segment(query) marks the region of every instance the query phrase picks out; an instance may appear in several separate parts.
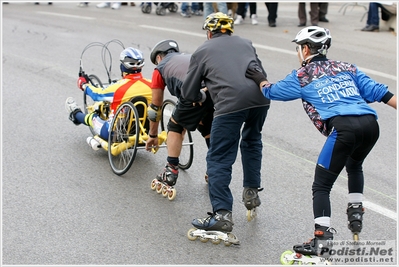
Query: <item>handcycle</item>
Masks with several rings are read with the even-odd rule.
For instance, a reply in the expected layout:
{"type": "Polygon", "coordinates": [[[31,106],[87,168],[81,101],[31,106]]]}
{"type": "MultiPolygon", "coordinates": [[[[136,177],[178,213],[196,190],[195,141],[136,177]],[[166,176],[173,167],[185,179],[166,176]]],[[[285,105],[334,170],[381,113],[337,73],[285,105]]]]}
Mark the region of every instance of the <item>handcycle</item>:
{"type": "MultiPolygon", "coordinates": [[[[107,101],[94,101],[87,93],[87,88],[83,93],[84,113],[89,114],[96,111],[100,118],[110,123],[108,140],[102,139],[91,126],[89,126],[91,133],[96,140],[100,143],[102,148],[108,152],[108,159],[113,172],[118,175],[123,175],[129,170],[133,163],[138,149],[145,149],[145,144],[148,139],[149,122],[147,116],[148,103],[146,98],[142,96],[134,96],[128,99],[124,99],[113,114],[110,110],[111,103],[107,101]]],[[[175,101],[166,98],[163,103],[161,109],[161,118],[159,126],[158,143],[160,147],[165,147],[167,143],[167,133],[166,127],[176,105],[175,101]]],[[[182,150],[179,159],[180,159],[179,168],[184,170],[190,168],[192,164],[194,152],[193,147],[193,140],[190,131],[186,131],[184,135],[182,150]]],[[[93,85],[100,88],[104,88],[108,85],[103,83],[97,75],[93,74],[86,75],[83,70],[82,61],[82,57],[87,48],[96,45],[102,46],[103,60],[104,66],[107,66],[105,54],[109,54],[110,60],[112,60],[108,47],[110,43],[117,42],[124,48],[123,44],[117,40],[113,40],[105,44],[97,43],[88,45],[84,50],[81,57],[79,75],[85,75],[89,78],[89,82],[93,85]]],[[[106,67],[108,78],[108,84],[112,84],[110,73],[106,67]]],[[[174,198],[176,192],[174,191],[169,194],[169,199],[174,198]]],[[[151,152],[156,153],[159,148],[153,148],[151,152]]]]}

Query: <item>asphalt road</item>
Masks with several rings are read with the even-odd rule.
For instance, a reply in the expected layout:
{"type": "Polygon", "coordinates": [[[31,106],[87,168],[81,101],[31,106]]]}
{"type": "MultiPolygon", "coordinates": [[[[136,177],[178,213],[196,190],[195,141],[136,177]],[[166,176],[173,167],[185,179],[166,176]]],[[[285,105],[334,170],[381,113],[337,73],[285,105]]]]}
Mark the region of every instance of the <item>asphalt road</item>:
{"type": "MultiPolygon", "coordinates": [[[[184,53],[192,53],[207,38],[201,28],[203,17],[182,18],[178,13],[168,13],[164,16],[142,13],[139,7],[123,6],[120,10],[98,9],[93,2],[86,8],[78,8],[75,3],[34,4],[25,2],[2,4],[2,93],[1,97],[2,147],[2,265],[279,265],[280,253],[312,237],[313,225],[311,187],[315,162],[324,140],[308,119],[299,101],[272,103],[263,132],[264,152],[262,170],[262,185],[265,189],[260,195],[262,202],[255,220],[247,223],[245,206],[241,203],[242,185],[242,172],[239,155],[233,169],[232,190],[235,198],[233,214],[235,223],[233,232],[241,240],[241,245],[236,247],[189,241],[186,236],[193,218],[205,216],[207,211],[211,211],[206,184],[204,180],[206,151],[204,142],[198,133],[193,133],[195,145],[194,163],[188,171],[181,171],[177,185],[177,198],[170,202],[150,189],[150,182],[162,169],[166,159],[166,148],[153,155],[140,149],[130,170],[121,177],[112,173],[105,150],[94,151],[84,142],[90,134],[88,127],[72,125],[64,108],[64,100],[71,95],[82,104],[82,93],[76,87],[80,57],[85,46],[93,42],[106,42],[117,38],[125,45],[139,48],[145,53],[146,63],[143,71],[144,77],[151,78],[153,66],[149,58],[151,46],[163,39],[175,39],[184,53]]],[[[364,228],[360,236],[361,240],[385,240],[397,244],[397,112],[384,104],[372,103],[372,107],[378,111],[381,131],[380,139],[364,164],[365,182],[365,203],[364,228]]],[[[328,57],[354,63],[371,77],[388,85],[391,91],[397,95],[397,36],[390,32],[369,33],[359,31],[366,23],[360,21],[365,11],[361,6],[349,7],[344,15],[340,9],[344,3],[330,3],[328,15],[329,23],[319,23],[331,30],[333,41],[328,57]]],[[[283,78],[298,65],[293,39],[298,31],[297,3],[279,3],[277,28],[267,26],[267,11],[263,3],[258,3],[259,25],[253,26],[248,22],[235,26],[235,34],[252,40],[272,82],[283,78]]],[[[352,236],[346,225],[347,179],[343,171],[332,191],[332,226],[338,231],[335,240],[351,240],[352,236]]],[[[105,71],[101,59],[101,50],[93,48],[85,52],[84,69],[105,79],[105,71]]],[[[121,48],[114,46],[112,60],[117,60],[121,48]]],[[[116,64],[111,72],[117,79],[119,68],[116,64]]]]}

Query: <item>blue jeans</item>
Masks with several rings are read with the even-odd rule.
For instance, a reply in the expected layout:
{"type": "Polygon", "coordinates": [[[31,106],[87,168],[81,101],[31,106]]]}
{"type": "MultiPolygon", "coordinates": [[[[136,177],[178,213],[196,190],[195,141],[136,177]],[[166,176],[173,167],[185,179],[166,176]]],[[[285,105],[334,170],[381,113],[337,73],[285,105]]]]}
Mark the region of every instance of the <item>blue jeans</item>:
{"type": "MultiPolygon", "coordinates": [[[[205,20],[207,16],[213,13],[214,13],[214,8],[213,10],[212,2],[204,2],[204,18],[205,20]]],[[[225,14],[227,14],[228,13],[227,6],[226,2],[217,2],[217,7],[219,11],[225,14]]]]}
{"type": "MultiPolygon", "coordinates": [[[[199,7],[198,2],[191,2],[191,11],[194,12],[199,10],[199,7]]],[[[181,11],[183,12],[187,12],[189,2],[182,2],[181,7],[181,11]]]]}
{"type": "Polygon", "coordinates": [[[210,147],[207,154],[207,166],[209,194],[214,213],[220,209],[232,211],[233,201],[233,197],[229,187],[232,177],[232,168],[237,156],[239,143],[240,147],[243,173],[243,187],[259,188],[261,183],[261,177],[260,173],[262,161],[262,136],[261,132],[268,112],[269,106],[253,108],[215,117],[212,124],[210,143],[210,147]]]}
{"type": "Polygon", "coordinates": [[[369,5],[369,7],[367,21],[367,25],[372,25],[379,26],[380,17],[379,16],[379,7],[381,7],[381,4],[375,2],[370,2],[369,5]]]}

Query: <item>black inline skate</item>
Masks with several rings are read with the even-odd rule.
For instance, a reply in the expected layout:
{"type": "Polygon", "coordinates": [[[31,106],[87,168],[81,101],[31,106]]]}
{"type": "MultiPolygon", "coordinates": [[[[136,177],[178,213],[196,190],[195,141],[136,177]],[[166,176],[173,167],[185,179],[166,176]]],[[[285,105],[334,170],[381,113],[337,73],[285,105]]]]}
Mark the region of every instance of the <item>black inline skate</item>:
{"type": "Polygon", "coordinates": [[[176,183],[178,176],[178,167],[173,165],[169,163],[167,163],[162,173],[158,175],[157,175],[156,179],[152,180],[151,184],[151,188],[152,190],[156,190],[157,193],[162,193],[163,198],[164,197],[168,197],[169,200],[173,200],[176,196],[176,189],[173,187],[176,183]]]}
{"type": "Polygon", "coordinates": [[[302,244],[292,246],[294,251],[285,251],[281,256],[280,260],[283,265],[292,264],[296,261],[299,264],[303,264],[330,265],[331,263],[326,260],[330,255],[329,251],[330,251],[333,245],[333,236],[337,231],[333,228],[319,225],[315,224],[314,238],[309,241],[302,244]]]}
{"type": "Polygon", "coordinates": [[[209,216],[205,218],[195,219],[192,221],[192,225],[197,228],[190,229],[187,234],[188,239],[194,241],[199,237],[201,242],[206,242],[210,239],[213,244],[219,244],[222,240],[226,246],[230,246],[231,244],[238,245],[239,241],[235,235],[231,233],[234,224],[232,218],[232,212],[225,210],[220,210],[215,213],[208,212],[209,216]]]}
{"type": "Polygon", "coordinates": [[[359,203],[348,203],[347,213],[348,219],[348,227],[351,231],[353,233],[353,237],[354,241],[358,241],[359,239],[359,233],[361,232],[362,228],[362,223],[364,211],[364,209],[361,202],[357,202],[359,203]]]}
{"type": "Polygon", "coordinates": [[[243,196],[242,196],[244,204],[247,209],[247,220],[250,221],[256,217],[256,207],[260,206],[261,202],[260,197],[259,199],[258,192],[259,192],[263,190],[263,188],[250,188],[246,187],[243,191],[243,196]]]}

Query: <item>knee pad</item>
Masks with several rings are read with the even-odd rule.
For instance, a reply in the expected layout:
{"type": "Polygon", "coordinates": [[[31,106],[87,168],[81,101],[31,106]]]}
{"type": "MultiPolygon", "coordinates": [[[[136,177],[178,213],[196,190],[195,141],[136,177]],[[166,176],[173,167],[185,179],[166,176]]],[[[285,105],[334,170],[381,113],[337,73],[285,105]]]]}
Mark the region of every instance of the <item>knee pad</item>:
{"type": "Polygon", "coordinates": [[[206,115],[199,124],[198,123],[197,129],[201,134],[204,138],[205,137],[211,133],[211,129],[213,118],[213,114],[210,114],[210,116],[206,115]]]}
{"type": "Polygon", "coordinates": [[[182,134],[182,133],[184,129],[180,124],[177,124],[171,121],[171,119],[170,119],[167,126],[168,131],[176,132],[177,133],[182,134]]]}

